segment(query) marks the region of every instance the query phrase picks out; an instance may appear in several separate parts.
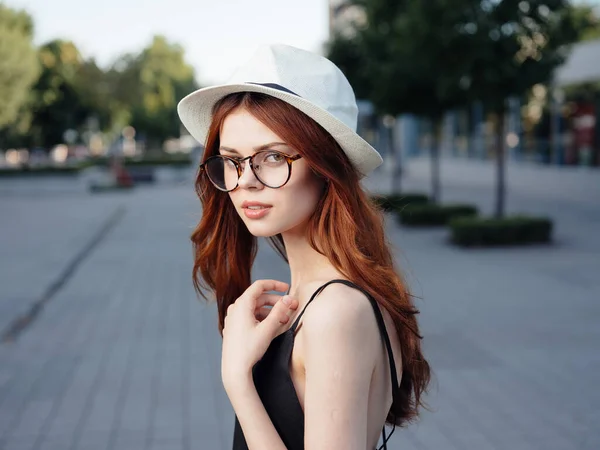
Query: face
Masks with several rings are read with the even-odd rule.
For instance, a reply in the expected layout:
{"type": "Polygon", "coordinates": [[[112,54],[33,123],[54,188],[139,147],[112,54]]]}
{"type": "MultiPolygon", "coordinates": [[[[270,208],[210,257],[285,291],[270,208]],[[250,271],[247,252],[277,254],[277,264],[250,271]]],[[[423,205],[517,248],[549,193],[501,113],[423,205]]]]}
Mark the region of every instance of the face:
{"type": "MultiPolygon", "coordinates": [[[[269,237],[281,233],[302,233],[303,229],[314,210],[322,194],[324,181],[312,172],[304,158],[292,162],[290,180],[281,188],[271,188],[264,185],[258,180],[250,168],[248,160],[244,161],[243,173],[238,182],[238,188],[228,193],[233,205],[250,232],[255,236],[269,237]],[[246,201],[255,201],[271,206],[257,218],[249,217],[253,213],[241,205],[246,201]]],[[[297,150],[286,145],[284,140],[244,109],[239,109],[226,116],[220,134],[220,154],[240,158],[249,156],[255,153],[257,148],[273,143],[268,149],[276,150],[291,156],[298,154],[297,150]]]]}

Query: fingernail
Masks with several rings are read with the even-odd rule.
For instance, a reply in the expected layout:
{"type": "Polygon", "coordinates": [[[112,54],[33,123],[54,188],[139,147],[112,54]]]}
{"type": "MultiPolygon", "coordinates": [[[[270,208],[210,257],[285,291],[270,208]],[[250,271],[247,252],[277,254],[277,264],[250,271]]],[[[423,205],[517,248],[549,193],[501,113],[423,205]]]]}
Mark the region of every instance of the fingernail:
{"type": "Polygon", "coordinates": [[[285,304],[289,306],[291,304],[292,300],[290,296],[286,295],[285,295],[282,300],[285,304]]]}

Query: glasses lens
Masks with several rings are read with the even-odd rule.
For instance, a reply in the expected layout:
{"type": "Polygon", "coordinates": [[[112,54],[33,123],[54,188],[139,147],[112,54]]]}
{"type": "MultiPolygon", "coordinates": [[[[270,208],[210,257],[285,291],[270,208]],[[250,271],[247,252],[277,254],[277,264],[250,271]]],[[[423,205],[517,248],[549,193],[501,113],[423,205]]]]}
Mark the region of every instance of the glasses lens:
{"type": "Polygon", "coordinates": [[[237,184],[238,176],[237,170],[234,162],[230,159],[218,156],[210,159],[206,164],[206,173],[213,184],[219,189],[225,191],[233,190],[237,184]]]}
{"type": "MultiPolygon", "coordinates": [[[[274,188],[280,187],[287,181],[289,174],[289,166],[284,155],[277,152],[269,151],[263,151],[255,154],[253,161],[254,171],[257,177],[264,185],[274,188]]],[[[219,156],[209,160],[205,166],[208,177],[217,188],[224,191],[228,191],[232,190],[236,187],[238,180],[238,174],[233,160],[219,156]]],[[[243,171],[245,166],[242,166],[243,171]]]]}
{"type": "Polygon", "coordinates": [[[289,174],[289,166],[284,155],[277,152],[269,151],[262,152],[259,152],[255,155],[253,163],[254,167],[254,171],[260,181],[267,186],[274,188],[280,187],[287,181],[289,174]]]}

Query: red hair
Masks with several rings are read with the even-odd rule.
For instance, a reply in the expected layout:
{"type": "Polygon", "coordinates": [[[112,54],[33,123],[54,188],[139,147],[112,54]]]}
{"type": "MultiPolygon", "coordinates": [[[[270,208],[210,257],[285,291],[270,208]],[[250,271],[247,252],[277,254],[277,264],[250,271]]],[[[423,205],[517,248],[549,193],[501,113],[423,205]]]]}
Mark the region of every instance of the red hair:
{"type": "MultiPolygon", "coordinates": [[[[393,319],[400,341],[402,353],[402,374],[399,393],[388,414],[387,422],[402,426],[417,417],[419,405],[427,408],[420,398],[430,382],[430,368],[422,353],[418,324],[415,315],[420,312],[414,308],[408,288],[395,266],[385,234],[383,211],[359,185],[359,175],[339,145],[327,131],[305,114],[283,101],[264,94],[244,92],[229,95],[218,101],[213,110],[213,119],[208,133],[203,160],[217,153],[220,145],[219,133],[226,117],[237,108],[244,108],[300,153],[314,173],[330,181],[315,210],[319,212],[309,219],[307,238],[313,248],[327,257],[334,267],[347,278],[369,292],[382,308],[386,309],[393,319]]],[[[233,207],[227,193],[217,190],[202,173],[198,172],[194,188],[202,203],[203,216],[191,236],[194,253],[193,281],[196,292],[208,301],[203,289],[210,289],[214,294],[218,309],[219,330],[221,334],[227,308],[251,285],[251,270],[258,248],[256,237],[251,234],[233,207]]],[[[269,244],[288,262],[282,236],[278,235],[268,238],[269,244]]]]}

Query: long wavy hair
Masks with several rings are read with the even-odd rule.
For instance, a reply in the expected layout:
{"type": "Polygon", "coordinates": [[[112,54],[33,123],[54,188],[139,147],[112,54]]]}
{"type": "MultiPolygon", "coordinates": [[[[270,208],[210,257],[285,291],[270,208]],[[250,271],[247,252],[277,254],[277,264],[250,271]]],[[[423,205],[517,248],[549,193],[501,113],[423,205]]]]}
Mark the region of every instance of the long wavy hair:
{"type": "MultiPolygon", "coordinates": [[[[311,118],[285,102],[264,94],[243,92],[227,95],[214,106],[213,118],[207,137],[203,160],[218,153],[220,142],[219,133],[226,117],[239,108],[244,108],[300,153],[315,174],[330,180],[307,226],[307,240],[314,249],[325,256],[340,273],[370,293],[382,308],[386,309],[392,317],[400,339],[403,369],[399,389],[386,419],[388,423],[402,426],[418,417],[420,406],[428,409],[422,399],[430,380],[430,368],[421,351],[421,337],[415,315],[419,313],[414,307],[406,284],[395,265],[384,230],[384,213],[359,184],[359,175],[344,152],[331,135],[311,118]]],[[[215,188],[202,172],[198,171],[195,183],[196,192],[201,201],[203,213],[200,222],[191,235],[194,253],[193,282],[196,292],[208,301],[205,290],[213,291],[218,308],[219,331],[222,335],[226,310],[251,285],[251,269],[258,250],[257,238],[250,233],[231,203],[228,194],[215,188]]],[[[266,239],[283,260],[288,261],[282,235],[278,234],[266,239]]]]}

